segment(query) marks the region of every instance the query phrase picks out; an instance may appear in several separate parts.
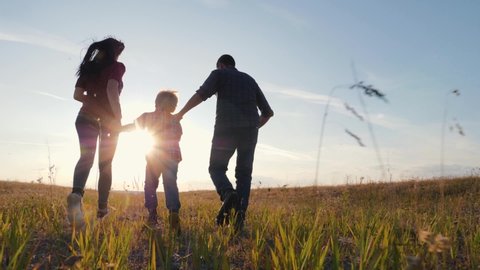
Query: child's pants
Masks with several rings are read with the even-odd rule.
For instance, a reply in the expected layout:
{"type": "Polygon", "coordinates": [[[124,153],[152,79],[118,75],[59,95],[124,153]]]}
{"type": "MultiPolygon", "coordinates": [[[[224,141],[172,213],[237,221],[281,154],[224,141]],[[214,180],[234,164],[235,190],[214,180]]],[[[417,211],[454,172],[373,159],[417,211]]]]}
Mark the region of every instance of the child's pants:
{"type": "Polygon", "coordinates": [[[145,180],[145,207],[148,209],[156,209],[158,205],[157,195],[156,193],[159,183],[159,177],[163,175],[163,183],[166,201],[166,207],[171,212],[178,212],[181,206],[179,199],[179,194],[177,184],[178,161],[161,158],[155,158],[147,156],[147,160],[145,180]]]}

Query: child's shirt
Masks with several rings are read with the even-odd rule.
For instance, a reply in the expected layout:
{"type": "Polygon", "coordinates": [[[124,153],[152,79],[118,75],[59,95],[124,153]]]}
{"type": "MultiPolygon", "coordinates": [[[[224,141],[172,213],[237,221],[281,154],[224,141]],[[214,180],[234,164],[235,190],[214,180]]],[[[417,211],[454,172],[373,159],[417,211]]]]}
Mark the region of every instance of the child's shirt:
{"type": "Polygon", "coordinates": [[[135,125],[139,128],[147,130],[153,137],[155,142],[154,145],[154,151],[162,157],[181,162],[182,158],[179,142],[183,133],[181,125],[178,121],[174,120],[172,115],[170,113],[153,111],[155,112],[148,112],[143,114],[135,120],[135,125]]]}

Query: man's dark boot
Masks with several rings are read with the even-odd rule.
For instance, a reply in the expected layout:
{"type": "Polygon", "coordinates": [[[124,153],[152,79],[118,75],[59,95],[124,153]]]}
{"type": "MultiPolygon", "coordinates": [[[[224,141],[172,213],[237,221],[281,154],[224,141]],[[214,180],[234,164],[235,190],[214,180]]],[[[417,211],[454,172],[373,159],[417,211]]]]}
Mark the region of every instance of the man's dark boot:
{"type": "Polygon", "coordinates": [[[235,217],[235,228],[234,226],[235,232],[239,232],[243,230],[244,226],[245,218],[245,211],[241,210],[240,210],[236,212],[235,217]]]}
{"type": "Polygon", "coordinates": [[[236,191],[234,190],[229,190],[225,192],[223,203],[217,215],[216,220],[217,225],[221,226],[229,224],[229,220],[231,211],[236,209],[238,202],[238,195],[236,191]]]}

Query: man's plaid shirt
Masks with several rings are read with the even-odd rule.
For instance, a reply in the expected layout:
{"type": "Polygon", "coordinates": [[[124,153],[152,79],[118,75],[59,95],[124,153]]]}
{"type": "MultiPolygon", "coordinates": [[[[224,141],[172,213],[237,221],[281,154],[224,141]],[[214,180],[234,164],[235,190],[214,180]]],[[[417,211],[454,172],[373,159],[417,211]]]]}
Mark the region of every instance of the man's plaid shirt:
{"type": "Polygon", "coordinates": [[[215,128],[227,128],[258,127],[259,121],[258,109],[264,117],[269,117],[274,114],[262,91],[254,79],[246,73],[238,71],[235,67],[231,67],[223,69],[213,70],[209,76],[203,84],[197,91],[203,101],[217,93],[216,121],[215,128]]]}

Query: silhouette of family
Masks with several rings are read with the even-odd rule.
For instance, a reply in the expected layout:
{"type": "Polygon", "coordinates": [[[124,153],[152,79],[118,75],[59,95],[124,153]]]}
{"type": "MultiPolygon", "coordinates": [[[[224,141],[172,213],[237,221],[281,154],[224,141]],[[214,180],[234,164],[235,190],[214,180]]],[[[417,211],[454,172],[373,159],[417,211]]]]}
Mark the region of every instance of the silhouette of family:
{"type": "Polygon", "coordinates": [[[179,213],[181,207],[177,182],[177,173],[182,156],[179,144],[183,132],[180,122],[186,113],[213,95],[217,96],[215,125],[213,133],[208,170],[213,183],[222,203],[216,218],[217,225],[222,226],[232,222],[236,232],[243,229],[249,202],[254,156],[259,130],[274,114],[262,91],[254,79],[246,73],[237,70],[234,59],[231,55],[225,54],[219,57],[216,63],[216,67],[178,113],[173,114],[179,101],[175,91],[163,90],[158,93],[155,100],[155,111],[143,113],[131,123],[126,125],[121,124],[122,113],[119,99],[123,86],[122,78],[126,70],[124,64],[117,60],[126,46],[120,41],[112,37],[90,44],[78,69],[74,93],[74,99],[82,103],[75,122],[80,146],[80,157],[74,169],[72,191],[67,198],[67,215],[72,227],[82,228],[85,224],[82,200],[87,179],[93,165],[98,142],[98,166],[99,170],[97,218],[102,219],[109,213],[108,200],[112,182],[112,163],[120,133],[137,129],[145,129],[154,136],[154,148],[146,156],[145,183],[144,187],[145,203],[148,213],[147,224],[154,228],[158,223],[157,207],[158,203],[156,192],[159,184],[159,179],[162,175],[166,204],[169,214],[168,221],[172,231],[178,234],[181,232],[179,213]],[[237,154],[235,172],[235,188],[226,175],[229,162],[235,151],[237,154]]]}

